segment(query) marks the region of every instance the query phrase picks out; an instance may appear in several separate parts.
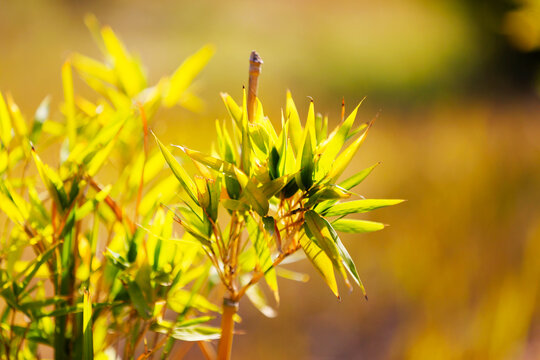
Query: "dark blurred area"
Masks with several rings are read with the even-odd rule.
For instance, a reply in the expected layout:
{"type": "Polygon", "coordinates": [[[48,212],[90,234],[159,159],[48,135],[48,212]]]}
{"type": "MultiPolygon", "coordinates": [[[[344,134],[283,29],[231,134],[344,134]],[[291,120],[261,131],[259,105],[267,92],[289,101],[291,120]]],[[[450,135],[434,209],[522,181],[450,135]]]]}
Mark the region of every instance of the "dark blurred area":
{"type": "MultiPolygon", "coordinates": [[[[380,114],[363,148],[355,160],[357,169],[383,162],[358,190],[367,198],[407,198],[404,204],[375,212],[368,218],[392,225],[381,233],[344,237],[368,290],[368,302],[357,292],[345,295],[339,304],[307,263],[290,267],[311,274],[307,285],[280,281],[281,302],[277,319],[267,319],[246,302],[241,305],[243,335],[235,340],[234,358],[246,359],[540,359],[540,261],[540,101],[540,0],[430,1],[426,0],[336,1],[146,1],[0,1],[0,90],[11,92],[27,116],[31,115],[41,100],[50,93],[57,104],[61,99],[60,67],[72,51],[100,57],[82,20],[88,11],[113,28],[131,50],[139,54],[153,81],[173,71],[185,57],[207,43],[214,43],[218,51],[195,85],[206,106],[200,114],[177,109],[158,113],[154,128],[168,142],[208,150],[212,133],[214,120],[228,117],[218,93],[224,90],[238,99],[246,82],[249,51],[257,49],[265,61],[258,91],[267,113],[277,124],[287,88],[291,90],[302,117],[307,114],[308,96],[315,98],[316,110],[329,115],[333,125],[339,120],[341,98],[346,98],[348,112],[366,95],[358,118],[365,122],[380,114]]],[[[195,348],[186,357],[195,359],[203,357],[195,348]]],[[[87,91],[80,82],[76,91],[87,91]]]]}

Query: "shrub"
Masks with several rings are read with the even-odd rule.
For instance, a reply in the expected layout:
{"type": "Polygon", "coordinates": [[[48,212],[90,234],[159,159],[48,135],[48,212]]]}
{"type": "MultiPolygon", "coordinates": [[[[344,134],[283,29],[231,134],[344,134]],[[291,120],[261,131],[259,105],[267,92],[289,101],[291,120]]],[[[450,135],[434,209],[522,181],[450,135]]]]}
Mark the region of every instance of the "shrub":
{"type": "Polygon", "coordinates": [[[64,99],[59,112],[50,113],[50,99],[44,100],[28,123],[10,95],[0,95],[0,206],[4,222],[0,242],[0,278],[2,305],[0,336],[0,353],[3,358],[35,359],[51,348],[56,359],[149,358],[159,354],[164,358],[171,354],[177,340],[198,344],[206,357],[214,357],[212,347],[205,341],[219,339],[218,358],[229,359],[239,300],[245,295],[264,315],[275,316],[261,285],[262,278],[279,303],[277,276],[303,281],[303,276],[281,267],[281,262],[299,260],[291,255],[302,253],[311,261],[335,295],[340,297],[334,272],[338,271],[349,288],[352,281],[364,290],[355,266],[337,232],[363,233],[383,229],[380,223],[344,217],[398,203],[402,200],[359,199],[350,201],[354,188],[374,169],[374,165],[343,181],[339,179],[364,140],[371,124],[354,125],[358,106],[329,133],[328,119],[316,114],[312,101],[304,127],[289,92],[279,132],[265,115],[256,94],[261,59],[252,53],[249,86],[239,107],[228,94],[221,95],[233,122],[229,125],[218,121],[216,150],[209,155],[178,145],[186,160],[191,159],[198,174],[190,176],[183,162],[156,138],[158,146],[150,146],[150,129],[158,108],[179,105],[193,109],[201,104],[189,85],[211,57],[213,50],[207,45],[182,63],[175,73],[150,87],[139,60],[128,51],[109,27],[101,27],[92,16],[86,22],[105,58],[103,63],[80,54],[72,54],[62,68],[64,99]],[[75,93],[72,70],[95,92],[95,98],[87,99],[75,93]],[[213,299],[223,294],[223,306],[214,305],[213,299]],[[221,312],[221,327],[210,325],[221,312]],[[179,223],[184,231],[178,236],[174,223],[179,223]],[[173,174],[163,168],[167,162],[173,174]]]}
{"type": "Polygon", "coordinates": [[[45,345],[53,348],[56,359],[107,358],[116,352],[130,359],[151,330],[163,331],[152,327],[166,313],[176,313],[177,319],[174,331],[161,335],[157,332],[143,349],[147,355],[165,345],[167,350],[173,344],[168,339],[197,340],[219,337],[218,329],[200,326],[208,317],[194,317],[195,312],[200,314],[219,309],[197,294],[198,287],[187,285],[209,268],[198,255],[200,246],[174,237],[172,216],[159,208],[159,201],[169,202],[175,195],[174,177],[161,177],[164,162],[160,153],[148,148],[148,128],[157,109],[178,104],[190,108],[200,103],[188,86],[213,54],[212,48],[207,46],[186,60],[171,77],[161,79],[156,85],[149,86],[140,61],[128,51],[109,27],[102,27],[90,16],[87,23],[106,59],[100,62],[80,54],[72,54],[62,68],[64,100],[59,113],[50,113],[48,97],[38,108],[31,123],[26,121],[11,96],[0,96],[0,207],[7,218],[2,224],[0,276],[3,300],[0,355],[9,358],[35,359],[45,345]],[[95,92],[96,100],[86,99],[74,93],[72,69],[95,92]],[[55,166],[47,165],[43,159],[48,158],[55,166]],[[101,184],[100,177],[112,180],[101,184]]]}
{"type": "Polygon", "coordinates": [[[235,315],[241,298],[246,295],[263,314],[273,315],[258,282],[263,278],[279,303],[277,276],[282,262],[301,250],[319,272],[333,293],[340,298],[334,270],[340,274],[348,287],[352,290],[351,278],[366,294],[354,263],[337,232],[364,233],[384,229],[383,223],[345,218],[346,216],[400,203],[402,200],[371,199],[345,200],[356,194],[352,191],[373,170],[374,166],[367,168],[344,180],[339,179],[365,139],[371,124],[354,125],[359,104],[346,119],[343,103],[342,122],[332,131],[328,132],[328,118],[315,113],[313,100],[309,107],[307,119],[303,127],[290,93],[287,93],[286,107],[279,133],[264,114],[262,104],[256,96],[258,78],[262,61],[254,51],[250,59],[250,75],[248,92],[244,91],[242,105],[238,106],[228,94],[221,94],[232,120],[231,126],[217,122],[217,142],[215,154],[209,155],[181,146],[176,146],[197,165],[198,174],[192,179],[163,144],[156,139],[167,162],[183,188],[182,204],[176,206],[175,221],[183,226],[187,235],[199,242],[213,265],[226,292],[224,299],[221,326],[222,331],[218,351],[218,359],[229,359],[231,350],[235,315]]]}

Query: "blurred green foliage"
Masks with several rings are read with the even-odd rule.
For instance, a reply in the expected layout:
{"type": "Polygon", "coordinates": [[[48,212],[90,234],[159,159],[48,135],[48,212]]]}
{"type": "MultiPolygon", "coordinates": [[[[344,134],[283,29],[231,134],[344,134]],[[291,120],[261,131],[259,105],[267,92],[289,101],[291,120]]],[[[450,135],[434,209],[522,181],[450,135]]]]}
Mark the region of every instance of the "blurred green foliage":
{"type": "Polygon", "coordinates": [[[45,99],[36,111],[33,121],[27,121],[10,95],[0,97],[0,203],[2,226],[0,250],[0,290],[1,304],[0,353],[2,358],[33,359],[48,355],[51,347],[55,359],[71,359],[148,358],[158,352],[165,356],[172,348],[174,340],[197,341],[219,338],[219,329],[204,324],[220,309],[198,293],[202,285],[198,277],[210,283],[209,267],[200,255],[200,247],[195,241],[177,237],[173,232],[173,216],[159,207],[160,201],[168,201],[176,195],[175,180],[161,174],[164,162],[159,153],[148,147],[149,126],[157,109],[162,106],[182,105],[194,109],[201,103],[189,87],[214,52],[208,45],[184,61],[170,77],[164,77],[155,85],[149,86],[147,77],[137,58],[130,54],[109,26],[102,27],[93,16],[87,16],[86,22],[106,60],[101,62],[80,54],[72,54],[61,69],[64,99],[59,112],[51,111],[49,98],[45,99]],[[91,100],[74,92],[73,69],[95,93],[91,100]],[[103,186],[98,175],[104,172],[114,180],[103,186]],[[151,342],[145,340],[149,331],[153,333],[151,342]]]}

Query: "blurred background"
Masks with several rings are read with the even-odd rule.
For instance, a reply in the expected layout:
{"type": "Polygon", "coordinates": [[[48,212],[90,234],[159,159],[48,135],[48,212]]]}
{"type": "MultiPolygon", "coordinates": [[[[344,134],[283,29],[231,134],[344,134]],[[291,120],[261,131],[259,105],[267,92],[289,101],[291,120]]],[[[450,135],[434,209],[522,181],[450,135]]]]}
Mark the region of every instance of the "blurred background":
{"type": "MultiPolygon", "coordinates": [[[[291,89],[302,117],[307,113],[308,96],[314,97],[317,111],[329,115],[333,125],[339,120],[341,100],[344,96],[349,111],[366,95],[359,115],[364,122],[380,114],[362,150],[355,159],[357,170],[383,162],[358,189],[367,198],[407,198],[406,204],[375,211],[369,218],[392,225],[380,233],[344,237],[368,291],[369,301],[365,301],[359,291],[344,295],[340,304],[306,262],[293,267],[312,275],[307,285],[281,281],[281,303],[277,319],[266,319],[247,302],[241,305],[244,333],[235,340],[234,358],[243,359],[540,359],[540,76],[540,0],[460,0],[298,1],[286,0],[262,1],[86,0],[16,1],[0,0],[0,90],[11,92],[28,117],[46,95],[52,94],[54,104],[62,101],[60,67],[72,50],[100,58],[82,19],[89,11],[114,29],[132,51],[140,55],[152,82],[173,71],[185,57],[210,42],[218,51],[198,80],[199,94],[206,104],[199,114],[176,108],[158,113],[155,130],[165,142],[183,144],[202,150],[210,148],[215,120],[228,117],[218,93],[223,90],[240,99],[242,85],[246,84],[249,51],[257,49],[265,61],[259,91],[268,116],[278,122],[287,89],[291,89]]],[[[187,358],[199,359],[202,355],[194,348],[187,358]]],[[[86,92],[81,83],[77,91],[86,92]]]]}

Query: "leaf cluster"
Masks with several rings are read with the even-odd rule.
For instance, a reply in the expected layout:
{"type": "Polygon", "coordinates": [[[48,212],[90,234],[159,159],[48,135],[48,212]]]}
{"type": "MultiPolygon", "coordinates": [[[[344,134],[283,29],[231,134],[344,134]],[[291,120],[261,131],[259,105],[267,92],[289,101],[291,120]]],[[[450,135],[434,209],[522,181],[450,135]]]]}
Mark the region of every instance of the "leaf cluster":
{"type": "Polygon", "coordinates": [[[101,62],[78,53],[71,55],[62,67],[63,101],[58,111],[51,109],[49,97],[44,100],[31,119],[26,119],[11,96],[0,94],[0,246],[0,358],[37,359],[43,346],[53,348],[56,359],[125,357],[130,359],[137,353],[147,359],[160,350],[164,356],[172,348],[175,339],[195,341],[219,337],[219,330],[204,324],[221,309],[208,301],[201,289],[209,277],[209,264],[201,255],[200,244],[175,234],[173,215],[159,207],[160,201],[167,202],[175,197],[177,188],[174,178],[163,172],[164,161],[158,150],[148,146],[149,130],[158,107],[182,106],[196,111],[202,104],[189,86],[214,53],[212,47],[206,46],[184,61],[170,77],[164,77],[156,84],[150,84],[139,59],[128,50],[109,27],[100,25],[94,17],[87,17],[87,24],[104,56],[101,62]],[[75,74],[95,93],[93,99],[85,98],[75,92],[75,74]],[[146,341],[149,332],[154,333],[153,341],[146,341]]]}
{"type": "Polygon", "coordinates": [[[302,124],[292,96],[288,92],[279,132],[264,113],[261,102],[257,99],[254,113],[249,115],[245,90],[240,106],[228,94],[221,94],[231,118],[231,124],[216,122],[217,140],[213,153],[206,154],[181,146],[177,146],[187,158],[193,161],[198,173],[192,177],[162,143],[157,140],[164,157],[183,190],[182,202],[176,209],[175,220],[204,247],[232,300],[238,301],[245,293],[263,313],[274,315],[258,283],[262,277],[279,301],[277,277],[280,263],[299,258],[290,256],[301,250],[320,273],[333,293],[339,298],[335,271],[343,278],[347,286],[352,289],[350,278],[365,292],[356,267],[339,236],[339,232],[364,233],[384,229],[383,223],[349,218],[353,215],[400,203],[403,200],[365,199],[353,191],[366,178],[376,165],[363,170],[345,179],[340,179],[365,139],[371,124],[354,124],[360,104],[332,130],[328,130],[328,118],[315,113],[313,100],[310,104],[306,121],[302,124]]]}

